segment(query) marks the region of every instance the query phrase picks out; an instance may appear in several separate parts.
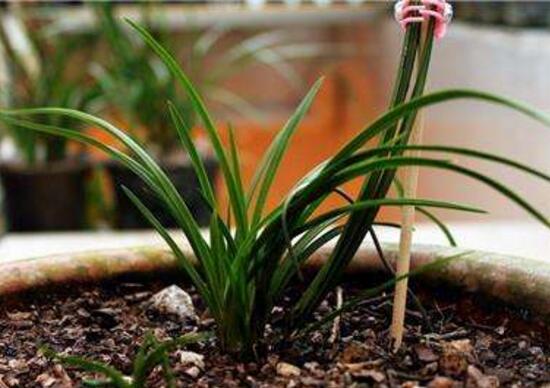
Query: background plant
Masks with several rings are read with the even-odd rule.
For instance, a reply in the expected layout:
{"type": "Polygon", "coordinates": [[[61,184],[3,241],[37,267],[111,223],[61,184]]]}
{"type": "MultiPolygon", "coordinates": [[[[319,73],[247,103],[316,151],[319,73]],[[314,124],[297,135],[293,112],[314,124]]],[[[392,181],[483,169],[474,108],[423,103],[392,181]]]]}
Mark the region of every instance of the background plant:
{"type": "MultiPolygon", "coordinates": [[[[195,168],[204,200],[213,209],[208,236],[202,234],[186,205],[167,176],[139,142],[112,124],[86,113],[62,108],[44,108],[1,112],[0,120],[32,130],[63,136],[96,146],[127,166],[143,180],[166,206],[187,238],[198,262],[195,267],[168,232],[134,194],[127,190],[129,196],[171,248],[178,262],[196,287],[217,324],[216,332],[222,348],[243,357],[262,354],[266,344],[265,329],[273,309],[295,281],[302,282],[303,291],[284,312],[283,338],[303,330],[315,309],[341,279],[341,275],[367,234],[373,230],[380,207],[409,205],[424,208],[442,208],[474,212],[483,212],[471,206],[428,199],[393,198],[388,195],[398,168],[411,165],[447,170],[478,180],[506,196],[549,228],[549,220],[509,187],[480,172],[454,163],[448,156],[461,155],[485,160],[522,171],[548,183],[550,175],[506,158],[481,151],[441,145],[409,146],[407,140],[418,110],[447,101],[468,98],[505,106],[550,126],[550,117],[520,103],[484,92],[456,89],[423,94],[432,46],[432,33],[426,34],[422,52],[418,53],[420,30],[418,25],[411,25],[406,32],[393,99],[387,111],[363,129],[338,152],[315,168],[300,181],[277,208],[265,212],[266,199],[289,142],[312,103],[322,81],[316,82],[273,141],[249,186],[243,184],[239,170],[239,157],[232,129],[229,146],[225,147],[200,95],[171,54],[143,28],[130,21],[131,25],[164,63],[187,95],[203,125],[217,157],[230,201],[228,209],[220,209],[183,115],[174,104],[169,104],[168,109],[177,133],[195,168]],[[61,115],[99,127],[116,139],[126,152],[71,129],[40,124],[36,120],[43,115],[61,115]],[[329,197],[336,194],[345,183],[358,178],[364,179],[363,188],[353,203],[320,213],[317,208],[329,197]],[[337,238],[332,254],[310,282],[301,276],[300,265],[321,247],[337,238]],[[444,157],[412,157],[403,155],[404,151],[414,149],[444,157]],[[421,56],[420,66],[414,71],[413,64],[416,54],[421,56]],[[377,138],[379,143],[372,147],[369,142],[377,138]]],[[[430,21],[429,32],[434,28],[430,21]]]]}
{"type": "MultiPolygon", "coordinates": [[[[12,108],[53,105],[82,110],[89,110],[97,95],[97,91],[89,79],[82,75],[72,77],[67,74],[69,69],[66,62],[73,59],[78,49],[83,45],[91,45],[94,39],[91,35],[64,36],[60,35],[48,35],[38,28],[27,28],[26,24],[27,20],[21,9],[11,15],[20,28],[11,30],[12,36],[0,26],[0,42],[4,47],[12,74],[13,81],[10,88],[5,88],[0,92],[5,94],[4,98],[12,108]],[[12,43],[17,40],[23,40],[27,46],[26,53],[16,49],[12,43]]],[[[58,136],[52,136],[26,131],[11,125],[4,123],[3,132],[12,138],[23,162],[30,165],[42,162],[56,162],[67,159],[67,140],[58,136]]],[[[64,117],[50,117],[45,119],[46,124],[78,128],[81,124],[76,120],[64,117]]]]}
{"type": "MultiPolygon", "coordinates": [[[[185,58],[185,70],[195,81],[196,88],[206,100],[249,118],[261,121],[262,115],[246,98],[235,93],[225,86],[225,82],[237,73],[245,70],[252,65],[261,63],[283,77],[291,86],[301,87],[303,83],[300,75],[293,65],[293,60],[320,56],[329,52],[333,55],[344,48],[322,43],[292,43],[292,36],[284,31],[275,30],[264,32],[254,32],[236,43],[228,43],[227,38],[232,31],[223,27],[185,31],[178,41],[178,47],[171,43],[170,34],[166,27],[162,25],[163,20],[155,14],[155,24],[148,3],[143,3],[141,9],[143,23],[159,43],[185,58]]],[[[198,118],[189,97],[179,91],[174,76],[151,50],[127,30],[115,17],[116,6],[111,2],[102,2],[94,6],[101,30],[111,52],[106,66],[95,63],[93,73],[101,86],[105,104],[118,108],[134,129],[138,127],[150,150],[163,157],[179,150],[177,136],[173,130],[170,118],[166,109],[166,101],[172,101],[189,127],[193,128],[198,118]]]]}

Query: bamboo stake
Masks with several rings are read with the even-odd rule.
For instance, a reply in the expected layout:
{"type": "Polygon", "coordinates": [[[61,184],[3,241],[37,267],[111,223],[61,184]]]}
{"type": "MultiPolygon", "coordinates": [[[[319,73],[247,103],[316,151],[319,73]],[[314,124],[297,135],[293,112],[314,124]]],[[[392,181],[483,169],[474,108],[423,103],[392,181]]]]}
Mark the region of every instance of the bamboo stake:
{"type": "MultiPolygon", "coordinates": [[[[415,217],[415,210],[414,206],[403,206],[401,216],[402,220],[401,224],[401,228],[398,259],[396,265],[396,277],[402,276],[408,273],[410,269],[411,250],[415,217]]],[[[390,330],[390,337],[392,341],[393,350],[398,351],[401,346],[403,337],[408,285],[408,278],[405,278],[396,283],[394,297],[392,317],[392,322],[390,330]]],[[[403,196],[406,198],[416,198],[418,179],[418,166],[411,166],[403,169],[402,173],[403,185],[403,196]]],[[[421,145],[424,127],[422,110],[417,115],[410,137],[409,144],[414,145],[421,145]]],[[[409,155],[413,157],[419,156],[420,151],[410,151],[409,155]]],[[[426,32],[426,28],[423,24],[421,42],[423,42],[426,32]]],[[[423,48],[421,44],[418,51],[421,53],[423,48]]]]}

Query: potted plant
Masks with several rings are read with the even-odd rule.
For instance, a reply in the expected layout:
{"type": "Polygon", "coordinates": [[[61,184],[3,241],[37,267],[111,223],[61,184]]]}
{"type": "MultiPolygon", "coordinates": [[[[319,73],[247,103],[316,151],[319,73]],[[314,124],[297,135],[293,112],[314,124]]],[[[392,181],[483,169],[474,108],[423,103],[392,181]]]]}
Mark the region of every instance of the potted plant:
{"type": "MultiPolygon", "coordinates": [[[[165,364],[150,376],[151,387],[163,385],[160,370],[177,378],[178,383],[193,385],[237,385],[241,384],[349,386],[363,382],[374,385],[405,383],[412,386],[424,381],[432,386],[451,386],[462,383],[472,386],[495,386],[499,379],[490,368],[495,365],[503,369],[498,373],[512,373],[509,382],[522,378],[544,381],[547,344],[526,332],[519,336],[505,323],[519,318],[514,313],[496,314],[501,326],[487,326],[477,321],[495,313],[497,306],[471,304],[464,321],[436,303],[433,310],[416,309],[406,338],[407,346],[394,355],[388,343],[384,306],[389,298],[380,292],[409,276],[427,272],[442,276],[454,260],[464,259],[472,252],[456,251],[418,269],[372,287],[364,285],[373,279],[361,278],[358,285],[342,284],[344,271],[349,266],[368,233],[374,238],[378,258],[387,264],[386,250],[378,243],[374,231],[378,210],[384,206],[408,206],[478,212],[483,210],[467,205],[410,197],[389,197],[389,192],[397,169],[404,166],[423,166],[453,171],[484,183],[515,202],[548,228],[550,221],[511,188],[478,171],[438,157],[406,155],[405,151],[442,152],[479,158],[523,171],[548,183],[549,175],[506,158],[482,151],[463,149],[451,146],[408,144],[417,113],[423,108],[456,99],[475,99],[507,107],[550,126],[550,116],[519,103],[481,91],[455,89],[424,94],[436,21],[429,15],[426,33],[418,23],[407,26],[394,96],[388,111],[358,133],[342,149],[303,178],[276,209],[266,214],[263,206],[286,147],[322,84],[318,80],[272,143],[249,189],[245,188],[239,175],[239,155],[233,142],[226,149],[201,98],[173,56],[142,27],[129,22],[167,66],[193,103],[216,153],[230,199],[229,214],[218,207],[212,188],[184,118],[175,105],[169,104],[169,113],[196,170],[203,196],[212,209],[209,236],[202,234],[188,207],[168,177],[139,142],[110,123],[86,113],[62,108],[43,108],[0,112],[0,119],[40,132],[55,134],[94,145],[126,165],[148,185],[166,206],[187,238],[188,246],[181,246],[137,196],[126,188],[126,193],[164,239],[179,266],[185,271],[204,316],[198,317],[189,311],[193,303],[189,296],[178,295],[180,307],[186,307],[185,318],[177,319],[176,332],[212,328],[216,336],[194,349],[206,354],[173,354],[177,370],[165,364]],[[68,116],[100,127],[122,145],[127,152],[67,128],[54,128],[23,118],[46,114],[68,116]],[[354,200],[341,189],[341,185],[356,177],[366,180],[362,192],[354,200]],[[318,206],[331,195],[342,196],[347,203],[333,210],[317,213],[318,206]],[[314,274],[304,272],[317,251],[335,239],[335,243],[318,262],[314,274]],[[511,342],[523,338],[524,344],[513,343],[524,353],[514,353],[515,363],[509,363],[511,342]],[[533,362],[532,377],[520,377],[524,360],[533,362]],[[378,137],[379,144],[367,147],[367,142],[378,137]],[[343,319],[334,319],[347,312],[343,319]]],[[[116,326],[119,318],[112,311],[95,311],[107,327],[116,326]]],[[[122,305],[108,296],[90,296],[94,304],[122,305]]],[[[120,372],[111,370],[103,384],[121,385],[112,378],[120,372]]],[[[129,265],[131,258],[118,253],[120,266],[129,265]]],[[[131,372],[128,363],[113,360],[113,364],[131,372]]],[[[75,302],[79,295],[68,298],[68,306],[83,305],[75,302]]],[[[150,262],[164,263],[162,256],[153,255],[150,262]]],[[[117,351],[129,341],[117,338],[117,351]]],[[[117,297],[124,285],[114,286],[117,297]]],[[[89,353],[78,343],[79,354],[89,353]]],[[[120,322],[124,328],[140,326],[120,322]]],[[[53,278],[59,275],[53,270],[47,275],[53,278]]]]}
{"type": "MultiPolygon", "coordinates": [[[[190,100],[175,87],[174,77],[148,48],[134,39],[116,19],[114,12],[116,8],[112,3],[106,2],[96,6],[96,15],[111,52],[110,60],[104,67],[96,63],[93,73],[102,89],[106,107],[113,107],[131,129],[132,133],[147,144],[150,151],[168,173],[178,190],[189,204],[193,215],[202,226],[209,224],[210,210],[199,193],[199,182],[187,155],[178,145],[178,136],[171,129],[170,117],[162,112],[166,101],[170,100],[176,105],[191,129],[200,126],[190,100]]],[[[229,31],[223,28],[214,28],[203,31],[187,31],[182,39],[183,44],[177,51],[185,57],[186,68],[197,82],[197,87],[207,100],[230,110],[244,117],[261,120],[261,115],[248,100],[232,92],[224,83],[234,74],[255,63],[265,63],[294,85],[301,84],[301,79],[285,56],[276,50],[285,48],[287,36],[278,31],[255,34],[234,45],[217,47],[229,31]],[[218,56],[211,66],[207,64],[214,53],[218,56]]],[[[145,228],[150,226],[125,195],[122,186],[126,186],[139,194],[164,224],[174,227],[175,223],[154,196],[126,166],[114,161],[106,165],[114,182],[116,204],[115,225],[123,229],[145,228]]],[[[209,181],[214,182],[218,167],[216,159],[205,143],[198,152],[204,160],[209,181]]],[[[302,54],[290,53],[291,58],[321,55],[327,47],[310,44],[302,54]]],[[[163,27],[154,29],[155,35],[166,47],[173,46],[169,43],[167,31],[163,27]]],[[[142,16],[149,29],[153,31],[149,9],[145,3],[142,9],[142,16]]]]}
{"type": "MultiPolygon", "coordinates": [[[[15,149],[14,155],[1,163],[0,174],[5,195],[5,213],[7,217],[7,228],[11,231],[67,230],[80,229],[86,227],[85,210],[85,182],[90,168],[81,148],[70,151],[66,139],[24,131],[5,122],[2,126],[4,142],[10,143],[15,149]]],[[[66,64],[80,45],[87,42],[86,37],[47,36],[24,25],[23,18],[17,18],[14,13],[10,30],[0,28],[0,43],[4,47],[14,82],[3,87],[4,99],[10,107],[39,106],[52,103],[77,109],[89,109],[95,95],[93,88],[83,79],[69,79],[66,64]]],[[[52,119],[47,117],[45,123],[78,128],[79,124],[74,120],[62,118],[52,119]]]]}

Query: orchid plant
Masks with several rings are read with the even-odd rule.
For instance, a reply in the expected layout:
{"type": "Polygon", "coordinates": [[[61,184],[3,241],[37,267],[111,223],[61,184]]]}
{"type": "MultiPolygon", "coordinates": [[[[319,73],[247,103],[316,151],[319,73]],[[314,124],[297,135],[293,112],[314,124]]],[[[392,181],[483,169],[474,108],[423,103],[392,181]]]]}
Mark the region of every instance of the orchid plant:
{"type": "MultiPolygon", "coordinates": [[[[271,342],[292,338],[310,328],[312,313],[341,280],[343,273],[366,236],[373,233],[379,211],[383,207],[415,206],[439,222],[446,234],[450,233],[431,211],[432,207],[479,213],[484,211],[473,206],[422,198],[390,197],[391,187],[396,181],[396,170],[409,166],[447,170],[481,182],[504,195],[550,229],[549,219],[511,188],[483,173],[458,164],[446,157],[435,157],[430,154],[461,155],[481,159],[524,172],[548,184],[550,179],[548,174],[504,157],[482,151],[443,145],[410,145],[408,141],[418,112],[427,107],[458,99],[473,99],[506,107],[528,116],[546,126],[550,126],[550,117],[521,103],[481,91],[457,89],[424,93],[433,43],[434,22],[432,18],[427,26],[428,33],[421,34],[421,25],[412,24],[407,27],[393,97],[388,110],[364,128],[334,155],[317,166],[298,183],[275,209],[266,210],[266,200],[291,139],[306,114],[322,84],[322,79],[314,84],[268,148],[254,178],[248,186],[242,182],[238,149],[230,127],[229,145],[225,146],[201,96],[172,55],[146,29],[131,21],[127,21],[162,61],[189,99],[204,128],[219,162],[229,200],[229,209],[221,208],[190,133],[190,126],[175,104],[168,103],[168,111],[179,140],[188,153],[198,177],[203,198],[212,210],[208,235],[202,233],[185,203],[166,174],[140,142],[109,122],[84,112],[59,107],[0,111],[0,120],[29,130],[65,137],[97,147],[125,165],[141,178],[167,208],[191,246],[196,260],[187,257],[169,232],[131,191],[126,193],[169,246],[179,264],[199,292],[216,324],[216,335],[222,349],[241,357],[261,357],[271,342]],[[95,138],[72,129],[40,123],[40,117],[51,115],[72,118],[100,128],[116,140],[118,145],[106,144],[95,138]],[[266,335],[266,327],[272,320],[272,312],[297,280],[304,291],[294,297],[283,312],[282,328],[276,335],[266,335]],[[312,278],[303,277],[300,268],[317,250],[331,242],[336,242],[331,254],[312,278]],[[352,199],[351,203],[323,212],[318,209],[333,194],[352,199]],[[363,179],[363,186],[356,198],[352,198],[340,188],[354,179],[363,179]],[[427,156],[408,156],[405,151],[420,150],[427,156]]],[[[332,318],[364,297],[391,285],[395,280],[366,291],[326,318],[332,318]]]]}
{"type": "MultiPolygon", "coordinates": [[[[65,62],[74,56],[79,46],[91,40],[88,36],[75,36],[71,37],[58,35],[48,36],[44,31],[27,28],[25,14],[20,11],[11,15],[15,21],[11,29],[0,27],[0,46],[3,46],[15,81],[13,87],[0,90],[9,107],[38,107],[47,104],[53,104],[83,110],[90,109],[96,102],[98,91],[92,83],[86,81],[85,76],[75,80],[68,79],[65,62]]],[[[61,137],[49,136],[22,130],[16,126],[5,124],[1,129],[13,140],[18,151],[18,156],[25,165],[33,166],[37,164],[64,161],[68,155],[67,140],[61,137]]],[[[60,117],[51,117],[45,120],[50,124],[77,128],[79,124],[77,120],[60,117]]]]}

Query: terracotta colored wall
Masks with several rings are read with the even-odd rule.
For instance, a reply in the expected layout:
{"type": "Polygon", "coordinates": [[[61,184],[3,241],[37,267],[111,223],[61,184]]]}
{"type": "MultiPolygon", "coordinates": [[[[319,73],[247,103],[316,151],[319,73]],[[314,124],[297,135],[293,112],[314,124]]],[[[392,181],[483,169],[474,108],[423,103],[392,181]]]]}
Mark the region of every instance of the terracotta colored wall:
{"type": "MultiPolygon", "coordinates": [[[[268,199],[269,208],[275,207],[298,180],[319,163],[332,155],[339,149],[373,118],[381,103],[380,99],[376,92],[379,88],[375,86],[377,81],[369,70],[364,49],[368,47],[371,27],[359,25],[351,28],[334,28],[328,31],[327,38],[333,41],[345,42],[353,47],[352,53],[328,65],[311,68],[306,76],[313,83],[319,74],[324,73],[326,77],[322,88],[309,114],[295,134],[280,169],[268,199]]],[[[268,125],[250,122],[241,122],[236,125],[237,142],[242,156],[243,177],[246,181],[250,180],[265,151],[292,111],[291,107],[283,118],[272,119],[268,125]]],[[[346,187],[347,192],[356,193],[360,186],[360,182],[355,182],[346,187]]],[[[336,202],[341,203],[341,199],[334,197],[325,202],[324,208],[333,206],[336,202]]],[[[224,199],[225,188],[221,184],[218,186],[220,198],[224,199]]],[[[297,105],[299,99],[294,99],[293,107],[297,105]]]]}

